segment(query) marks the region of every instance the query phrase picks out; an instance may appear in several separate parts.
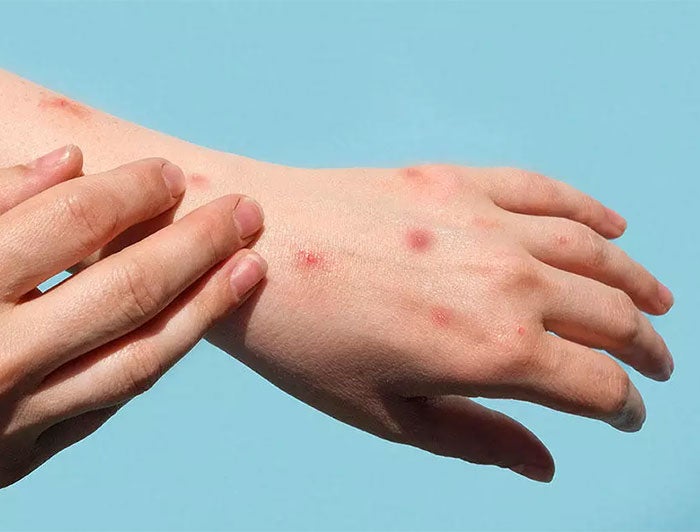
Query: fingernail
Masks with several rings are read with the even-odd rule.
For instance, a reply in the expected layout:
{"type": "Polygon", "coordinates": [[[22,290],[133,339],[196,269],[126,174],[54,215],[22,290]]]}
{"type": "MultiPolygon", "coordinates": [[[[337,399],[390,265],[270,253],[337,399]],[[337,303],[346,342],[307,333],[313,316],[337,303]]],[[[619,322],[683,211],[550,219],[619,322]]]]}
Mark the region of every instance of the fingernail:
{"type": "Polygon", "coordinates": [[[240,299],[253,289],[262,279],[265,275],[267,270],[267,264],[265,260],[256,253],[252,252],[243,257],[233,268],[230,279],[231,285],[237,296],[240,299]]]}
{"type": "Polygon", "coordinates": [[[636,387],[632,384],[630,384],[628,397],[625,405],[619,413],[608,420],[609,424],[621,431],[628,432],[635,432],[641,429],[646,418],[646,409],[642,398],[636,387]]]}
{"type": "Polygon", "coordinates": [[[541,482],[550,482],[553,477],[553,472],[548,468],[544,468],[534,464],[520,464],[515,466],[509,467],[512,471],[533,480],[541,482]]]}
{"type": "Polygon", "coordinates": [[[673,306],[674,302],[674,297],[672,293],[668,287],[659,282],[658,285],[658,295],[659,299],[665,310],[669,309],[673,306]]]}
{"type": "Polygon", "coordinates": [[[74,146],[72,145],[68,145],[57,149],[43,156],[36,159],[27,165],[29,168],[45,170],[51,169],[59,166],[65,163],[69,159],[74,146]]]}
{"type": "Polygon", "coordinates": [[[162,167],[161,172],[167,187],[173,197],[177,197],[184,193],[186,186],[185,176],[182,170],[177,166],[167,161],[162,167]]]}
{"type": "Polygon", "coordinates": [[[239,231],[240,237],[244,239],[256,233],[262,227],[263,221],[263,213],[259,204],[250,198],[244,196],[237,206],[234,215],[234,219],[239,231]]]}
{"type": "Polygon", "coordinates": [[[625,230],[627,226],[626,220],[619,214],[613,210],[609,208],[605,207],[606,214],[610,222],[617,228],[621,231],[625,230]]]}

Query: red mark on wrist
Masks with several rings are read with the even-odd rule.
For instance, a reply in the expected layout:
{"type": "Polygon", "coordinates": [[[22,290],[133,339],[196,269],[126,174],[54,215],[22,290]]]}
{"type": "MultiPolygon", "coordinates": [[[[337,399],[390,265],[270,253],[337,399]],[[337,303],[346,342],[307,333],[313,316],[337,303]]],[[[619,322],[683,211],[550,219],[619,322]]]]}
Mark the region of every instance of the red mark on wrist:
{"type": "Polygon", "coordinates": [[[202,174],[198,173],[193,173],[187,176],[188,185],[194,188],[200,190],[208,190],[210,187],[210,179],[206,176],[202,174]]]}
{"type": "Polygon", "coordinates": [[[297,267],[304,269],[317,269],[322,267],[325,263],[325,259],[321,254],[307,250],[299,250],[296,254],[295,258],[297,267]]]}
{"type": "Polygon", "coordinates": [[[39,103],[39,108],[44,109],[59,110],[76,118],[83,119],[90,117],[91,113],[89,109],[78,103],[62,96],[49,96],[47,97],[43,97],[39,103]]]}
{"type": "Polygon", "coordinates": [[[415,252],[422,253],[428,251],[433,245],[435,238],[433,232],[423,229],[413,228],[406,231],[405,240],[406,246],[411,250],[415,252]]]}
{"type": "Polygon", "coordinates": [[[435,306],[430,309],[430,317],[433,324],[438,327],[443,328],[447,328],[452,322],[454,318],[454,314],[452,310],[446,307],[440,306],[435,306]]]}

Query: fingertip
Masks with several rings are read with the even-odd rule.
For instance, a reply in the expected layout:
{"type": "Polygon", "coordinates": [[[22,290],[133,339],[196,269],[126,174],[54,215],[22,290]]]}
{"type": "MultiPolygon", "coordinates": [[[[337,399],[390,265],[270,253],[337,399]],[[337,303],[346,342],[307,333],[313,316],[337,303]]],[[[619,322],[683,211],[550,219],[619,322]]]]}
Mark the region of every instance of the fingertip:
{"type": "Polygon", "coordinates": [[[555,471],[554,467],[544,466],[536,464],[519,464],[514,466],[509,467],[510,470],[531,480],[543,483],[550,483],[553,479],[555,471]]]}
{"type": "Polygon", "coordinates": [[[234,256],[233,261],[234,263],[230,275],[230,283],[237,301],[240,303],[244,301],[266,275],[268,267],[267,263],[256,251],[247,250],[234,256]]]}
{"type": "Polygon", "coordinates": [[[636,387],[630,381],[627,400],[621,411],[607,422],[615,428],[621,431],[630,433],[637,432],[643,427],[646,419],[646,408],[640,393],[636,387]]]}
{"type": "Polygon", "coordinates": [[[627,227],[627,221],[619,214],[615,211],[607,207],[604,207],[607,218],[612,228],[613,239],[620,236],[626,231],[627,227]]]}
{"type": "Polygon", "coordinates": [[[53,151],[34,160],[26,165],[31,173],[46,177],[51,182],[58,182],[76,177],[82,173],[83,159],[82,151],[75,145],[69,144],[53,151]]]}
{"type": "Polygon", "coordinates": [[[666,313],[671,309],[674,304],[675,300],[673,294],[670,289],[660,282],[658,284],[658,298],[660,302],[663,309],[662,315],[666,313]]]}

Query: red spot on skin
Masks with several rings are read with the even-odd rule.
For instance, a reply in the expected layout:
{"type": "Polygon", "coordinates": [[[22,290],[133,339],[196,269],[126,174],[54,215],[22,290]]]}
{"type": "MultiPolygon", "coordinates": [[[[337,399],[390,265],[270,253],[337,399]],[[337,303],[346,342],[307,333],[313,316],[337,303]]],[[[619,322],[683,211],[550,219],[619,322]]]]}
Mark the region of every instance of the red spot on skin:
{"type": "Polygon", "coordinates": [[[438,327],[442,328],[446,328],[450,325],[453,320],[453,313],[451,309],[445,307],[437,306],[431,308],[430,312],[431,322],[438,327]]]}
{"type": "Polygon", "coordinates": [[[58,110],[71,115],[77,118],[83,119],[88,118],[91,114],[90,110],[78,103],[61,96],[51,96],[42,98],[38,106],[43,109],[47,109],[58,110]]]}
{"type": "Polygon", "coordinates": [[[429,183],[430,179],[426,175],[420,168],[414,167],[409,167],[402,170],[402,177],[407,181],[413,184],[420,185],[425,185],[429,183]]]}
{"type": "Polygon", "coordinates": [[[296,263],[298,267],[305,269],[315,269],[319,268],[324,265],[325,261],[323,255],[307,250],[299,250],[296,255],[296,263]]]}
{"type": "Polygon", "coordinates": [[[405,237],[406,245],[410,250],[421,253],[427,251],[431,248],[435,238],[433,233],[424,229],[414,229],[416,228],[408,230],[405,237]]]}
{"type": "Polygon", "coordinates": [[[523,335],[526,333],[525,328],[522,326],[518,326],[517,329],[517,333],[522,336],[523,335]]]}
{"type": "Polygon", "coordinates": [[[210,188],[210,179],[206,176],[202,174],[197,173],[193,173],[188,176],[188,184],[193,187],[197,189],[205,190],[210,188]]]}

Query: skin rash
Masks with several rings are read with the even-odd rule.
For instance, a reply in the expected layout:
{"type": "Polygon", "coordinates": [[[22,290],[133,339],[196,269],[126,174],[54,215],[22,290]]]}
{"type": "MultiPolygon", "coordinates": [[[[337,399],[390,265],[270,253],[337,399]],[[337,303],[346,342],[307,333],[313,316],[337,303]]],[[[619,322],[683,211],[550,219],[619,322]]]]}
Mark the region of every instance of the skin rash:
{"type": "Polygon", "coordinates": [[[427,252],[433,246],[435,239],[434,234],[429,230],[418,228],[413,228],[408,230],[405,236],[405,242],[410,251],[420,253],[427,252]]]}
{"type": "Polygon", "coordinates": [[[82,105],[65,97],[59,96],[48,96],[41,98],[38,107],[43,110],[53,110],[58,111],[75,118],[86,119],[91,116],[91,111],[82,105]]]}

